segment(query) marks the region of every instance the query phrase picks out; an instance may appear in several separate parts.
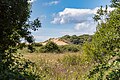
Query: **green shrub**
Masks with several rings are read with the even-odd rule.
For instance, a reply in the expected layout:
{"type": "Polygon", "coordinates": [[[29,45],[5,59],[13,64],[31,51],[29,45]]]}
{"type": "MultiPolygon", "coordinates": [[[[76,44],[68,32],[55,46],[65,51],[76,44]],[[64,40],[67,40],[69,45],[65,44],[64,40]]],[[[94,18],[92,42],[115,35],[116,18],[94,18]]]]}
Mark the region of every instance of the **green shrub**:
{"type": "Polygon", "coordinates": [[[102,20],[102,17],[105,16],[106,16],[107,6],[106,7],[106,11],[102,9],[104,8],[101,7],[97,12],[97,16],[96,14],[94,18],[96,22],[97,20],[98,22],[97,30],[92,39],[91,43],[89,44],[84,45],[84,52],[88,54],[93,56],[92,58],[96,61],[95,67],[90,71],[89,75],[89,79],[92,80],[119,80],[120,78],[120,74],[119,76],[120,72],[120,19],[119,21],[120,17],[120,5],[117,4],[120,4],[120,2],[117,2],[117,0],[112,0],[113,3],[111,4],[113,5],[117,8],[115,9],[111,12],[110,13],[108,16],[105,20],[106,20],[106,22],[102,21],[101,21],[101,23],[99,23],[99,17],[102,20]],[[101,14],[102,12],[102,16],[101,14]]]}
{"type": "Polygon", "coordinates": [[[40,43],[34,43],[34,45],[35,47],[39,47],[44,46],[40,43]]]}
{"type": "Polygon", "coordinates": [[[65,46],[60,46],[60,51],[63,52],[78,52],[80,50],[80,46],[74,45],[63,45],[65,46]]]}
{"type": "Polygon", "coordinates": [[[1,72],[0,76],[0,80],[33,80],[38,79],[39,80],[40,78],[41,77],[37,74],[40,72],[37,71],[37,67],[35,67],[35,64],[28,60],[22,57],[22,55],[11,54],[7,53],[6,57],[10,60],[4,59],[3,62],[0,67],[0,74],[1,72]],[[6,63],[10,62],[9,63],[12,61],[15,61],[9,65],[9,64],[6,63]],[[3,68],[6,66],[7,66],[7,68],[3,68]]]}
{"type": "Polygon", "coordinates": [[[58,45],[53,42],[49,42],[44,46],[42,46],[39,50],[40,52],[45,53],[56,53],[60,52],[58,45]]]}
{"type": "Polygon", "coordinates": [[[59,46],[56,44],[52,42],[49,42],[44,46],[39,47],[39,51],[37,52],[46,53],[58,53],[71,52],[76,52],[80,51],[80,46],[76,45],[69,45],[59,46]]]}

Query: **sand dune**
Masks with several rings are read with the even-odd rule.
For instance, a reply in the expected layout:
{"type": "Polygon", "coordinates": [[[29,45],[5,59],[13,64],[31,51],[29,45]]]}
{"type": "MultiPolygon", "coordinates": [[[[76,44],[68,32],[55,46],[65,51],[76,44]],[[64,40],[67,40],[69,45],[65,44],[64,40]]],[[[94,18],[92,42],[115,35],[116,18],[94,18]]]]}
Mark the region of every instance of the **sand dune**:
{"type": "Polygon", "coordinates": [[[57,44],[58,45],[69,45],[69,43],[65,42],[65,41],[58,38],[53,38],[49,40],[42,43],[42,45],[45,45],[49,42],[47,41],[51,41],[57,44]]]}

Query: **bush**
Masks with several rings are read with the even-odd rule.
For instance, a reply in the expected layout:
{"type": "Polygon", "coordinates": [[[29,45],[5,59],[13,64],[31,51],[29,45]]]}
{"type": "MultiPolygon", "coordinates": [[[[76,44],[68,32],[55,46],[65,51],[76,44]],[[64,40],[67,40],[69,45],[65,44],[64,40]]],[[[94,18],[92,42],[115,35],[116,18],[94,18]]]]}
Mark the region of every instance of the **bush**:
{"type": "Polygon", "coordinates": [[[39,50],[40,52],[45,53],[55,53],[53,52],[57,53],[60,52],[58,45],[53,42],[49,42],[44,46],[42,46],[39,50]]]}
{"type": "MultiPolygon", "coordinates": [[[[102,20],[102,17],[106,15],[105,11],[102,8],[102,7],[98,10],[97,15],[96,14],[94,18],[98,23],[97,30],[92,39],[91,43],[89,44],[84,45],[84,52],[88,54],[93,56],[92,58],[96,61],[95,67],[89,72],[89,79],[92,80],[111,80],[115,79],[113,80],[119,80],[120,78],[120,74],[119,76],[120,72],[120,20],[119,22],[120,16],[120,9],[119,7],[112,11],[105,20],[107,21],[103,22],[105,21],[101,21],[101,22],[100,24],[99,21],[98,17],[102,20]],[[99,14],[102,13],[103,15],[99,14]]],[[[120,2],[116,2],[116,0],[112,0],[115,7],[119,6],[116,4],[120,4],[120,2]]],[[[106,8],[107,10],[107,5],[106,8]]]]}
{"type": "Polygon", "coordinates": [[[0,69],[0,80],[34,80],[38,79],[39,80],[40,79],[40,75],[38,75],[39,73],[37,70],[37,66],[36,68],[35,64],[28,60],[22,57],[22,55],[18,54],[20,55],[12,54],[7,53],[6,57],[10,60],[7,61],[6,59],[2,60],[5,62],[1,64],[0,69]],[[6,63],[10,62],[9,63],[11,62],[9,61],[13,61],[14,62],[10,64],[10,65],[6,63]],[[7,66],[7,68],[4,67],[7,66]],[[12,57],[9,57],[10,56],[12,57]]]}
{"type": "MultiPolygon", "coordinates": [[[[45,53],[58,53],[71,52],[76,52],[80,51],[80,46],[78,45],[67,45],[59,46],[53,42],[48,42],[46,45],[42,46],[40,46],[38,52],[45,53]]],[[[36,47],[36,49],[37,49],[37,48],[36,47]]]]}
{"type": "Polygon", "coordinates": [[[39,47],[44,46],[40,43],[34,43],[35,47],[39,47]]]}
{"type": "Polygon", "coordinates": [[[80,46],[74,45],[63,45],[65,46],[60,46],[60,51],[63,52],[78,52],[80,48],[80,46]]]}

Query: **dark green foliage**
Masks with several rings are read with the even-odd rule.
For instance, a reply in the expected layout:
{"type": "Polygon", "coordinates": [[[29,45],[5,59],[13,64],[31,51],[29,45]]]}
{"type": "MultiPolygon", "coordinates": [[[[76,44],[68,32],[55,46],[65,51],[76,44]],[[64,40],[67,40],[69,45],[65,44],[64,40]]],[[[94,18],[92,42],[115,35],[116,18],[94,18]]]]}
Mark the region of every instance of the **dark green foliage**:
{"type": "Polygon", "coordinates": [[[49,42],[44,46],[41,47],[39,51],[43,53],[56,53],[60,52],[58,45],[53,42],[49,41],[51,42],[49,42]]]}
{"type": "MultiPolygon", "coordinates": [[[[59,53],[72,52],[76,52],[80,51],[80,46],[78,45],[69,45],[59,46],[56,44],[52,42],[51,43],[47,42],[50,43],[45,45],[45,46],[38,47],[39,49],[40,50],[36,52],[47,53],[59,53]]],[[[37,50],[37,47],[36,48],[37,50]]]]}
{"type": "Polygon", "coordinates": [[[8,54],[6,54],[7,57],[8,58],[3,60],[4,62],[7,61],[6,63],[2,63],[0,67],[0,72],[1,72],[0,76],[0,80],[34,80],[40,78],[38,74],[37,75],[37,71],[35,71],[36,67],[35,68],[35,64],[28,60],[23,58],[19,53],[19,55],[13,54],[12,53],[9,57],[8,54]],[[8,61],[8,59],[12,61],[11,64],[9,62],[11,61],[8,61]],[[8,68],[3,67],[3,66],[7,66],[8,68]],[[8,65],[9,64],[11,65],[8,65]]]}
{"type": "Polygon", "coordinates": [[[0,40],[1,38],[0,43],[0,51],[4,52],[6,50],[10,48],[8,47],[13,47],[17,46],[16,43],[18,44],[20,43],[20,39],[22,38],[26,40],[30,43],[32,43],[34,41],[30,31],[29,31],[30,29],[35,30],[36,30],[36,28],[40,27],[40,23],[38,19],[37,19],[33,22],[29,21],[28,19],[30,16],[30,9],[31,5],[29,4],[27,0],[21,0],[23,1],[17,0],[18,1],[14,0],[1,0],[0,3],[0,40]]]}
{"type": "Polygon", "coordinates": [[[34,45],[35,47],[39,47],[44,46],[40,43],[34,43],[34,45]]]}
{"type": "Polygon", "coordinates": [[[59,47],[61,52],[76,52],[80,51],[80,46],[76,45],[63,45],[65,46],[61,46],[59,47]]]}
{"type": "Polygon", "coordinates": [[[89,35],[86,34],[78,36],[74,35],[72,36],[66,35],[62,37],[61,38],[61,39],[66,41],[66,42],[74,44],[81,45],[86,42],[86,41],[91,42],[92,38],[92,35],[89,35]]]}
{"type": "Polygon", "coordinates": [[[112,4],[111,3],[111,7],[120,8],[120,1],[118,0],[111,0],[112,4]]]}
{"type": "Polygon", "coordinates": [[[27,2],[29,1],[27,0],[0,0],[0,79],[3,80],[35,80],[36,76],[35,78],[34,72],[33,72],[30,70],[27,71],[26,69],[30,69],[29,66],[32,66],[31,63],[28,62],[30,61],[22,60],[19,55],[17,56],[15,55],[17,50],[17,49],[21,49],[26,45],[22,44],[21,43],[21,39],[27,41],[29,43],[30,43],[28,48],[32,50],[34,49],[30,46],[34,41],[32,34],[31,36],[31,31],[29,30],[37,30],[41,25],[40,21],[37,19],[32,22],[28,19],[30,16],[30,10],[31,4],[27,2]],[[32,72],[29,72],[30,71],[32,72]]]}

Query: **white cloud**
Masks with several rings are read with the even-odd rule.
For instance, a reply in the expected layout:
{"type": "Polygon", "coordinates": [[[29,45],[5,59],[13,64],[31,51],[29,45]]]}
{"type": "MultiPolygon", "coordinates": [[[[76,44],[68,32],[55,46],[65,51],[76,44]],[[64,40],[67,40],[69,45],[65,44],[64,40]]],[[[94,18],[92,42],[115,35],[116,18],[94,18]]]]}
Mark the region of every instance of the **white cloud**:
{"type": "MultiPolygon", "coordinates": [[[[94,21],[92,17],[94,16],[99,8],[100,7],[97,7],[93,9],[80,9],[70,8],[66,8],[61,12],[57,13],[54,17],[53,21],[50,22],[53,24],[71,24],[69,23],[75,24],[74,29],[83,33],[86,33],[90,34],[94,33],[96,29],[96,25],[97,25],[94,21]]],[[[109,7],[108,6],[108,11],[112,11],[114,9],[109,7]]],[[[103,9],[105,9],[104,7],[103,9]]]]}
{"type": "Polygon", "coordinates": [[[72,23],[76,23],[83,22],[87,20],[87,18],[92,17],[90,16],[94,14],[92,13],[96,13],[92,10],[88,9],[79,9],[69,8],[65,8],[64,11],[60,12],[57,14],[56,15],[53,21],[51,22],[54,24],[59,24],[72,23]]]}
{"type": "Polygon", "coordinates": [[[93,21],[86,22],[88,21],[80,23],[75,24],[75,25],[74,29],[81,32],[82,33],[93,34],[96,30],[96,25],[98,24],[93,21]]]}
{"type": "Polygon", "coordinates": [[[37,0],[28,0],[28,3],[32,3],[36,1],[37,0]]]}
{"type": "Polygon", "coordinates": [[[46,3],[42,4],[45,6],[48,6],[55,5],[59,4],[60,1],[56,1],[58,0],[54,1],[53,1],[46,3]]]}
{"type": "MultiPolygon", "coordinates": [[[[93,15],[96,14],[96,13],[99,8],[100,7],[97,7],[93,9],[81,9],[69,8],[65,8],[61,13],[60,11],[57,15],[56,13],[56,16],[55,16],[53,21],[50,22],[54,24],[59,24],[72,23],[81,23],[86,21],[90,21],[91,20],[93,15]]],[[[108,10],[108,11],[112,11],[114,9],[109,7],[108,10]]]]}

